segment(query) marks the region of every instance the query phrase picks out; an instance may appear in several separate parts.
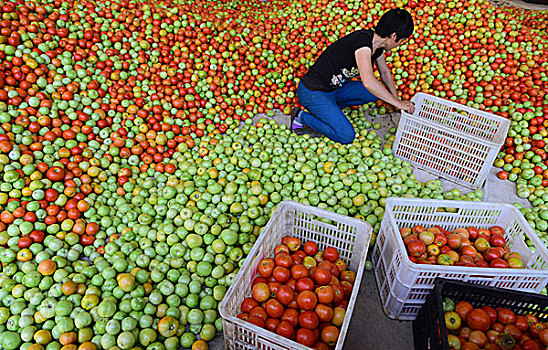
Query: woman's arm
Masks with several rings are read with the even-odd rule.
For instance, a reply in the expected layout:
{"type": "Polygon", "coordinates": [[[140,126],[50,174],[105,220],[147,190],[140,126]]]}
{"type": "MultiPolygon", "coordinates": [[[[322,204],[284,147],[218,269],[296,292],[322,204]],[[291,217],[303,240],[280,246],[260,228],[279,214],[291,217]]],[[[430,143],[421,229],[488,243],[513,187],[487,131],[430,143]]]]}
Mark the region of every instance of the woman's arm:
{"type": "Polygon", "coordinates": [[[386,63],[385,58],[383,53],[376,61],[377,65],[377,68],[380,74],[382,80],[387,88],[394,96],[399,98],[393,77],[393,76],[386,63]]]}
{"type": "Polygon", "coordinates": [[[371,49],[367,47],[363,47],[355,51],[356,59],[362,82],[365,88],[378,98],[392,105],[397,108],[413,114],[414,108],[412,101],[403,101],[398,98],[396,94],[392,94],[381,82],[377,80],[374,74],[371,59],[371,49]]]}

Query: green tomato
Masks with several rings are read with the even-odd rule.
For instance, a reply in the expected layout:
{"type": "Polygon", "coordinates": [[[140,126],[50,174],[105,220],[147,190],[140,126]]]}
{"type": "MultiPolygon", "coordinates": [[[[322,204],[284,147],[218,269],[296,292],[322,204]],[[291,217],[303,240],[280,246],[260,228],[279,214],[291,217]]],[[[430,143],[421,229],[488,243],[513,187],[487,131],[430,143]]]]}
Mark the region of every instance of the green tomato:
{"type": "Polygon", "coordinates": [[[4,349],[9,350],[13,350],[19,348],[20,345],[22,341],[20,335],[14,332],[3,332],[1,337],[1,344],[4,349]]]}
{"type": "Polygon", "coordinates": [[[187,349],[191,348],[196,339],[195,335],[189,332],[186,332],[182,334],[180,338],[180,344],[183,348],[187,348],[187,349]]]}
{"type": "Polygon", "coordinates": [[[139,341],[142,345],[146,347],[147,346],[154,342],[157,338],[157,332],[150,328],[144,328],[146,329],[142,329],[139,333],[139,341]]]}

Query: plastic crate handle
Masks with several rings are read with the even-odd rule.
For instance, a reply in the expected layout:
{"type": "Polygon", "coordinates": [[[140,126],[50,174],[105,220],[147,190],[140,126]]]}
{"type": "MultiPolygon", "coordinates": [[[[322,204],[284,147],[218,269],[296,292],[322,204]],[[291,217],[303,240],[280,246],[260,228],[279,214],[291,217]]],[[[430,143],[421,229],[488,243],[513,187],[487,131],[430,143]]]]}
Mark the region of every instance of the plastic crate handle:
{"type": "MultiPolygon", "coordinates": [[[[448,214],[455,215],[459,215],[462,209],[462,208],[455,207],[441,206],[438,206],[434,207],[424,207],[427,208],[432,208],[436,211],[432,214],[445,214],[450,215],[448,214]],[[444,210],[439,210],[442,209],[444,210]]],[[[407,211],[405,209],[407,208],[403,208],[403,209],[397,211],[398,214],[402,213],[413,214],[422,214],[424,213],[419,213],[407,211]]]]}
{"type": "Polygon", "coordinates": [[[467,279],[466,277],[466,282],[470,282],[481,281],[490,282],[492,281],[497,277],[495,276],[474,275],[469,275],[467,279]]]}

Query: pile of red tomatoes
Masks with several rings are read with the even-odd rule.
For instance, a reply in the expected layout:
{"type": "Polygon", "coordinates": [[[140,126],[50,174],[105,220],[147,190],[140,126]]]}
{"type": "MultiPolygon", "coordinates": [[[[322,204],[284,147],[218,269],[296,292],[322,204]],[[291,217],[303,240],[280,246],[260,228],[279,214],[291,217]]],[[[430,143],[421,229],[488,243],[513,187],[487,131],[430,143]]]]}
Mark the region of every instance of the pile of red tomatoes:
{"type": "Polygon", "coordinates": [[[404,242],[410,261],[419,264],[476,267],[507,268],[515,268],[519,269],[524,267],[520,253],[510,251],[504,236],[504,229],[499,226],[494,226],[488,229],[472,227],[458,228],[451,233],[439,226],[434,226],[427,229],[419,225],[411,227],[404,227],[400,229],[400,234],[404,242]]]}
{"type": "Polygon", "coordinates": [[[508,308],[484,306],[475,308],[467,301],[460,301],[455,305],[451,299],[444,299],[444,316],[446,328],[448,332],[448,344],[451,349],[473,350],[478,349],[494,350],[509,349],[536,350],[544,349],[548,344],[548,331],[547,324],[539,321],[532,313],[518,315],[508,308]]]}
{"type": "Polygon", "coordinates": [[[318,246],[313,240],[303,244],[299,238],[286,236],[274,250],[274,257],[262,259],[259,263],[257,269],[258,276],[253,279],[251,295],[242,302],[239,318],[304,345],[316,349],[328,349],[333,347],[337,342],[349,302],[356,276],[354,272],[347,270],[345,262],[339,258],[339,253],[334,247],[328,247],[322,251],[318,251],[318,246]]]}

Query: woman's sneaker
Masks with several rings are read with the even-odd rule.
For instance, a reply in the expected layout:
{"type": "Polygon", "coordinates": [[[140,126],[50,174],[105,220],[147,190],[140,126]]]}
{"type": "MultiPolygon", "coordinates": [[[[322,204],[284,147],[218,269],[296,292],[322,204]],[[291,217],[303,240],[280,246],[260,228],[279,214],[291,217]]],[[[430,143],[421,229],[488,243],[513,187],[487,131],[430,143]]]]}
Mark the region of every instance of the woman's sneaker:
{"type": "Polygon", "coordinates": [[[290,112],[291,120],[290,129],[293,130],[302,129],[304,125],[300,122],[300,117],[299,119],[300,113],[303,111],[299,108],[297,107],[293,107],[290,112]]]}

